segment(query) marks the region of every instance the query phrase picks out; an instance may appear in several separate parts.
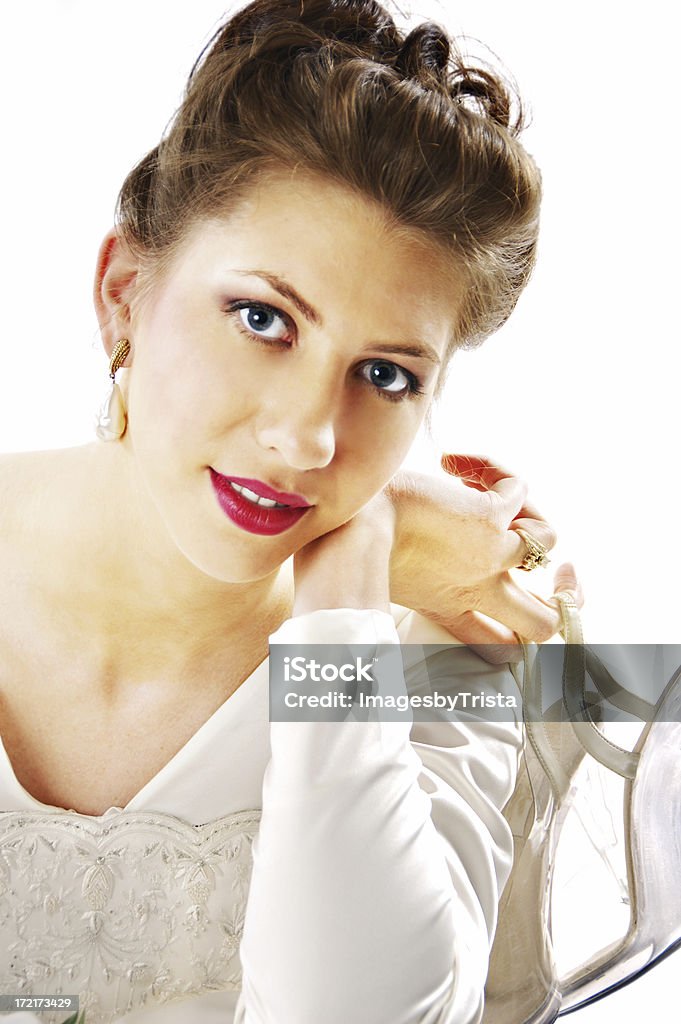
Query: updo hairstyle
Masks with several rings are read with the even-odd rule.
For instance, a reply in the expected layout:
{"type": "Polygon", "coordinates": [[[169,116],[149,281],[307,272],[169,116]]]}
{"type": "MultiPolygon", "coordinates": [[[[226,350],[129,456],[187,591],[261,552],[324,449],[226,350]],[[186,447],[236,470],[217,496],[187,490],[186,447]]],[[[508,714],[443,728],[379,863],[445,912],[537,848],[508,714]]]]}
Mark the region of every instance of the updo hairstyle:
{"type": "Polygon", "coordinates": [[[162,140],[128,175],[118,199],[118,222],[124,238],[136,254],[153,268],[170,256],[186,231],[197,219],[228,213],[263,172],[298,168],[317,173],[378,202],[398,224],[423,234],[451,259],[452,273],[465,292],[453,347],[474,347],[507,320],[529,276],[535,259],[541,179],[533,161],[516,139],[523,121],[519,102],[503,79],[485,66],[469,67],[443,29],[427,22],[404,35],[384,8],[373,0],[256,0],[226,22],[205,49],[190,74],[184,99],[162,140]]]}

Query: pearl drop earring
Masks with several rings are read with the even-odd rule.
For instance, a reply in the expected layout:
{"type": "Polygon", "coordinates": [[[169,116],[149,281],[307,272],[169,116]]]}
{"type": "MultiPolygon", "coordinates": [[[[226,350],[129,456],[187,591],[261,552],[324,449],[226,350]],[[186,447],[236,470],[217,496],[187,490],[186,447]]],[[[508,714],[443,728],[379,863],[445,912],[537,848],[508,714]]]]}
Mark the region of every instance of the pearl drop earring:
{"type": "Polygon", "coordinates": [[[125,405],[120,389],[115,381],[116,372],[123,364],[131,349],[130,343],[127,338],[122,338],[115,345],[112,351],[109,366],[110,385],[98,414],[96,424],[96,434],[98,438],[104,441],[118,440],[125,432],[127,420],[125,405]]]}

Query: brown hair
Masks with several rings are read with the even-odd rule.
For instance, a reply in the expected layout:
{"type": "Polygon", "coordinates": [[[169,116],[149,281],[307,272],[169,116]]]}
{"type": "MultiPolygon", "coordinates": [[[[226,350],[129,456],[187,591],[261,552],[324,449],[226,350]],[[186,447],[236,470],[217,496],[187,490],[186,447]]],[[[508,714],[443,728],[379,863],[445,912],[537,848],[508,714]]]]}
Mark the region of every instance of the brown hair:
{"type": "Polygon", "coordinates": [[[323,175],[380,202],[397,223],[424,234],[450,256],[466,291],[454,337],[456,346],[477,344],[507,320],[530,274],[535,259],[540,193],[539,170],[516,138],[522,126],[521,105],[502,78],[484,66],[467,66],[452,40],[436,24],[424,23],[405,35],[382,6],[372,0],[256,0],[225,23],[201,55],[189,77],[185,97],[161,142],[130,172],[119,195],[118,218],[123,235],[133,250],[155,262],[169,256],[189,225],[198,218],[228,211],[260,173],[276,168],[299,168],[323,175]]]}

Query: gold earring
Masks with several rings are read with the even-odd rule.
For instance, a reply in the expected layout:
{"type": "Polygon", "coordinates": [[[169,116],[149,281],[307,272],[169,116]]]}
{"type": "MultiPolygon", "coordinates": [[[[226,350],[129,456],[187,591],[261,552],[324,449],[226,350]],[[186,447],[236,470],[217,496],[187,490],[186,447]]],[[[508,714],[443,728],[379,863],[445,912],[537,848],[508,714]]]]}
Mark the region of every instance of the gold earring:
{"type": "Polygon", "coordinates": [[[123,364],[131,349],[130,342],[125,337],[117,342],[112,351],[109,366],[110,386],[98,414],[96,424],[96,434],[98,438],[104,441],[118,440],[125,432],[127,420],[125,406],[120,389],[115,381],[116,372],[123,364]]]}

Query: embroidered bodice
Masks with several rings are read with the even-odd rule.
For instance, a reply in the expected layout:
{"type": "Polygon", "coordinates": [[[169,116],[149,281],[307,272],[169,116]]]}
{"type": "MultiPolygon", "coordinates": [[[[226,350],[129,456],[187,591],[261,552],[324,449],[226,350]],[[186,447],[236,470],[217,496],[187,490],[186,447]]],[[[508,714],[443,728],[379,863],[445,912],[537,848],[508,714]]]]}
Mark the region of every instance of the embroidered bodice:
{"type": "MultiPolygon", "coordinates": [[[[150,1002],[166,1003],[211,991],[241,988],[239,949],[252,865],[251,847],[260,815],[254,812],[233,815],[196,827],[171,816],[114,809],[99,818],[73,814],[7,813],[0,820],[0,935],[15,935],[3,952],[2,991],[18,993],[65,994],[86,993],[80,1002],[90,1024],[106,1024],[150,1002]]],[[[40,1015],[47,1022],[63,1020],[63,1012],[40,1015]]]]}

